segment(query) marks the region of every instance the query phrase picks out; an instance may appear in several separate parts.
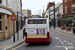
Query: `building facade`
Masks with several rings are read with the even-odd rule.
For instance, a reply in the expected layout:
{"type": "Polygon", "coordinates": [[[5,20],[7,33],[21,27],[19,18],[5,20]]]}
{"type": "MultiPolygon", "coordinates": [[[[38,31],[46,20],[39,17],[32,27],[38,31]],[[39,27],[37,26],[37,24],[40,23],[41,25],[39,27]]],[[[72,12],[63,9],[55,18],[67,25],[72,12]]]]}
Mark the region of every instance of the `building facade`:
{"type": "Polygon", "coordinates": [[[31,18],[31,10],[25,9],[27,10],[22,10],[22,13],[25,14],[25,17],[31,18]]]}
{"type": "MultiPolygon", "coordinates": [[[[12,15],[14,11],[18,11],[21,12],[20,8],[21,10],[20,4],[20,0],[0,0],[0,40],[4,39],[9,38],[14,34],[13,31],[13,21],[10,20],[10,15],[12,15]]],[[[15,34],[16,32],[16,20],[15,22],[15,34]]],[[[15,13],[16,15],[16,12],[15,13]]]]}
{"type": "MultiPolygon", "coordinates": [[[[55,24],[57,26],[60,27],[61,25],[60,19],[61,19],[62,15],[63,15],[63,3],[58,2],[57,4],[55,4],[55,24]]],[[[54,19],[54,3],[53,2],[51,2],[52,4],[51,5],[50,4],[47,6],[47,10],[46,11],[48,12],[46,14],[45,16],[48,16],[48,18],[50,18],[53,21],[52,19],[54,19]],[[50,5],[50,6],[49,5],[50,5]],[[48,6],[49,6],[49,7],[48,6]]],[[[52,22],[54,24],[54,22],[52,22]]]]}
{"type": "Polygon", "coordinates": [[[67,15],[72,16],[75,14],[75,0],[63,0],[63,13],[65,17],[69,16],[67,15]]]}
{"type": "Polygon", "coordinates": [[[53,2],[49,2],[47,6],[47,9],[45,10],[47,10],[55,4],[53,2]]]}
{"type": "Polygon", "coordinates": [[[56,19],[56,25],[57,27],[61,27],[61,20],[63,13],[63,3],[61,3],[56,9],[55,15],[56,19]]]}
{"type": "MultiPolygon", "coordinates": [[[[69,26],[71,23],[75,23],[75,19],[74,18],[75,17],[75,0],[63,0],[63,19],[68,19],[66,20],[65,25],[66,25],[66,27],[71,27],[69,26]],[[71,20],[69,20],[70,18],[71,20]],[[68,23],[66,24],[66,23],[68,23]],[[71,18],[72,18],[72,19],[71,18]],[[72,21],[71,21],[72,20],[72,21]]],[[[75,27],[75,26],[74,27],[75,27]]]]}
{"type": "MultiPolygon", "coordinates": [[[[49,5],[51,6],[47,6],[47,10],[45,11],[47,11],[46,16],[48,16],[48,19],[49,18],[53,19],[54,17],[54,3],[52,2],[47,5],[49,5]],[[51,4],[52,5],[50,5],[50,4],[51,4]],[[49,13],[49,11],[50,11],[50,12],[49,13]],[[50,17],[49,16],[50,15],[50,17]]],[[[60,2],[56,4],[55,5],[55,10],[61,3],[60,2]]]]}

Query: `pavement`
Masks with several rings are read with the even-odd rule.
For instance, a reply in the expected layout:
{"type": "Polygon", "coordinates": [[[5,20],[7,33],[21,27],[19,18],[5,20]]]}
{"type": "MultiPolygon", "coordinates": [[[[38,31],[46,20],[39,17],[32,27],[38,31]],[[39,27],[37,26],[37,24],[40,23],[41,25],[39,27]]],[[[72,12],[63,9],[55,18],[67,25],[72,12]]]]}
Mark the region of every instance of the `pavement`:
{"type": "MultiPolygon", "coordinates": [[[[55,30],[65,33],[72,35],[74,35],[75,36],[74,32],[73,34],[73,29],[70,30],[72,31],[61,30],[61,28],[60,27],[56,27],[55,26],[55,30]]],[[[53,27],[50,28],[54,29],[53,27]]]]}
{"type": "Polygon", "coordinates": [[[50,34],[52,34],[52,40],[50,44],[43,43],[39,43],[29,44],[24,42],[21,44],[11,49],[12,50],[75,50],[75,36],[61,32],[56,30],[52,28],[51,29],[50,34]]]}
{"type": "MultiPolygon", "coordinates": [[[[17,32],[15,35],[15,42],[13,42],[13,35],[11,38],[4,41],[1,41],[0,44],[0,50],[5,50],[16,45],[17,45],[25,40],[25,38],[23,38],[23,29],[19,31],[19,40],[17,40],[17,32]]],[[[23,26],[23,28],[24,28],[24,27],[23,26]]]]}

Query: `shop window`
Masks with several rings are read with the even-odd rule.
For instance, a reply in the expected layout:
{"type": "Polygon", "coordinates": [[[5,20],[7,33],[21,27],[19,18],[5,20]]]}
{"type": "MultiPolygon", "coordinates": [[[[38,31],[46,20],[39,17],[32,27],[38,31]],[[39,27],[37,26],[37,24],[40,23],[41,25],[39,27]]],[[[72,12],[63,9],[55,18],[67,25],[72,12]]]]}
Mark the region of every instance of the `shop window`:
{"type": "Polygon", "coordinates": [[[2,30],[2,16],[0,14],[0,30],[2,30]]]}
{"type": "Polygon", "coordinates": [[[71,0],[74,1],[75,1],[75,0],[71,0]]]}
{"type": "Polygon", "coordinates": [[[73,4],[72,7],[72,13],[75,13],[75,4],[73,4]]]}
{"type": "Polygon", "coordinates": [[[65,7],[65,14],[67,14],[67,7],[65,7]]]}
{"type": "Polygon", "coordinates": [[[2,0],[0,0],[0,5],[2,2],[2,0]]]}

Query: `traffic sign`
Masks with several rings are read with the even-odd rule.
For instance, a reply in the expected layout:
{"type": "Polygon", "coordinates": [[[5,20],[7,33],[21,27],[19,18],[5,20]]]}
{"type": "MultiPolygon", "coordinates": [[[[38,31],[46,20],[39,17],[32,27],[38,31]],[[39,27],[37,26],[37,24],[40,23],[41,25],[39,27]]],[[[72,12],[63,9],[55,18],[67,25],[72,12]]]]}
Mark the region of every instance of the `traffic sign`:
{"type": "Polygon", "coordinates": [[[17,15],[10,15],[10,20],[13,21],[17,21],[17,15]]]}

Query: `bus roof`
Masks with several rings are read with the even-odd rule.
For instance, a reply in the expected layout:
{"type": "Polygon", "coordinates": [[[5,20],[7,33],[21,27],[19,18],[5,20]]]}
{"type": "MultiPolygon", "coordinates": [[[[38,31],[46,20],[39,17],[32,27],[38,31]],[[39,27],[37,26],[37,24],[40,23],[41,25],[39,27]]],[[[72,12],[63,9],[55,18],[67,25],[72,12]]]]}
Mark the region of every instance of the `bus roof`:
{"type": "Polygon", "coordinates": [[[30,19],[49,19],[47,18],[27,18],[30,19]]]}

